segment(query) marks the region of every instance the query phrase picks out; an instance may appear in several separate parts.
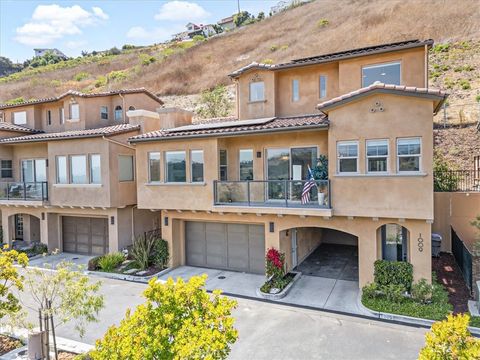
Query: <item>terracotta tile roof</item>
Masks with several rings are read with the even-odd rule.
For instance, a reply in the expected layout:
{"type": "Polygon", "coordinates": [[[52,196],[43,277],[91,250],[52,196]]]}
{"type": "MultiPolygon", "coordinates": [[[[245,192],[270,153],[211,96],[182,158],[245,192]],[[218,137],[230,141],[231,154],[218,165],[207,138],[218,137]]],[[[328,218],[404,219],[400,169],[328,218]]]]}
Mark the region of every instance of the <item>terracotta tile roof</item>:
{"type": "Polygon", "coordinates": [[[37,130],[36,130],[21,126],[13,124],[6,122],[0,122],[0,131],[10,131],[26,133],[38,133],[43,131],[37,130]]]}
{"type": "Polygon", "coordinates": [[[362,88],[318,104],[316,108],[324,112],[331,108],[350,101],[362,96],[373,93],[385,93],[415,96],[421,97],[425,97],[438,100],[438,103],[434,111],[436,113],[448,95],[447,93],[439,89],[423,88],[386,84],[377,82],[369,86],[362,88]]]}
{"type": "Polygon", "coordinates": [[[196,137],[223,136],[234,136],[247,134],[264,133],[279,131],[291,131],[304,129],[321,128],[327,128],[329,124],[328,119],[324,114],[312,114],[310,115],[287,117],[280,117],[250,120],[233,120],[230,118],[218,121],[206,122],[203,124],[195,124],[169,129],[163,129],[140,135],[130,138],[129,142],[135,143],[136,142],[196,137]]]}
{"type": "Polygon", "coordinates": [[[121,124],[120,125],[116,125],[93,129],[76,130],[54,133],[44,133],[27,135],[23,136],[0,139],[0,144],[22,143],[60,140],[84,138],[100,137],[105,136],[110,136],[133,131],[141,129],[139,125],[121,124]]]}
{"type": "Polygon", "coordinates": [[[101,97],[105,96],[109,96],[122,94],[128,94],[143,93],[150,97],[156,101],[160,104],[163,104],[163,102],[160,98],[150,91],[144,88],[137,88],[135,89],[128,89],[114,90],[106,92],[90,93],[84,93],[74,90],[70,90],[56,97],[45,98],[41,99],[25,101],[20,103],[10,104],[0,104],[0,109],[12,108],[21,106],[38,104],[43,103],[54,102],[59,100],[67,96],[76,96],[84,98],[101,97]]]}
{"type": "Polygon", "coordinates": [[[279,70],[289,68],[323,63],[356,57],[395,51],[418,47],[429,46],[433,45],[433,39],[423,40],[414,39],[416,40],[410,40],[384,44],[354,49],[332,53],[321,55],[304,58],[296,59],[286,63],[276,64],[266,64],[254,62],[239,69],[228,75],[231,77],[236,78],[244,72],[253,69],[279,70]]]}

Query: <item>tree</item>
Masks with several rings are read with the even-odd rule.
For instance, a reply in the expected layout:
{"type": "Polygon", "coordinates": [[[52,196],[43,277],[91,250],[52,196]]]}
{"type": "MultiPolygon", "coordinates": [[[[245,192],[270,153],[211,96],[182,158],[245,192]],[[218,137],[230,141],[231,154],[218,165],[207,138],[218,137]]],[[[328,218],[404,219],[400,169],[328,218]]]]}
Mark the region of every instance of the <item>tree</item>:
{"type": "Polygon", "coordinates": [[[257,16],[257,21],[261,21],[265,19],[265,14],[262,10],[262,12],[259,12],[257,16]]]}
{"type": "MultiPolygon", "coordinates": [[[[101,282],[91,283],[88,277],[80,272],[81,268],[74,268],[73,263],[62,262],[54,268],[40,269],[36,268],[28,269],[25,276],[25,285],[32,297],[36,307],[26,306],[30,309],[40,314],[45,323],[50,321],[53,324],[53,318],[55,318],[55,328],[70,321],[75,321],[75,329],[79,332],[80,336],[84,335],[87,322],[98,322],[96,317],[104,305],[103,295],[97,294],[101,286],[101,282]]],[[[30,328],[32,324],[28,324],[30,328]]],[[[53,325],[51,329],[54,330],[53,325]]]]}
{"type": "Polygon", "coordinates": [[[242,11],[240,12],[234,16],[234,23],[236,27],[239,27],[243,25],[247,25],[255,21],[255,17],[252,15],[247,11],[242,11]]]}
{"type": "Polygon", "coordinates": [[[6,57],[0,56],[0,77],[3,76],[7,76],[11,74],[22,70],[23,68],[22,64],[14,64],[10,59],[6,57]]]}
{"type": "Polygon", "coordinates": [[[439,192],[451,191],[455,191],[458,185],[459,179],[458,175],[453,171],[452,172],[451,164],[444,158],[442,154],[437,151],[434,154],[434,162],[433,166],[434,178],[434,191],[439,192]]]}
{"type": "Polygon", "coordinates": [[[200,107],[197,111],[199,115],[205,118],[216,117],[223,117],[228,115],[231,107],[231,103],[228,98],[227,91],[225,87],[220,85],[211,90],[206,90],[201,93],[200,103],[200,107]]]}
{"type": "Polygon", "coordinates": [[[25,60],[24,65],[26,68],[27,66],[35,68],[35,67],[46,66],[46,65],[58,63],[64,61],[65,59],[57,55],[51,51],[47,51],[44,55],[40,56],[37,56],[30,60],[25,60]]]}
{"type": "Polygon", "coordinates": [[[217,24],[213,24],[213,28],[216,34],[219,34],[223,32],[223,28],[219,25],[217,24]]]}
{"type": "Polygon", "coordinates": [[[469,315],[465,314],[461,314],[456,316],[452,315],[448,315],[447,319],[433,324],[430,332],[426,334],[426,342],[425,346],[421,351],[419,355],[419,360],[439,360],[476,359],[480,359],[480,341],[472,337],[467,327],[470,319],[469,315]]]}
{"type": "Polygon", "coordinates": [[[11,316],[17,314],[21,308],[18,298],[14,295],[13,291],[17,290],[19,291],[23,290],[23,285],[24,277],[18,273],[18,268],[14,266],[16,263],[24,268],[28,265],[28,259],[27,255],[23,253],[19,253],[15,250],[8,250],[6,246],[0,253],[0,320],[6,316],[11,316]]]}
{"type": "Polygon", "coordinates": [[[238,334],[234,327],[234,320],[230,313],[236,306],[236,301],[220,295],[221,291],[215,290],[210,296],[204,288],[207,276],[194,276],[186,283],[180,278],[175,282],[171,277],[164,283],[151,279],[144,293],[147,302],[138,306],[133,313],[128,310],[125,317],[118,326],[111,326],[102,340],[97,340],[95,349],[89,354],[93,360],[131,360],[154,359],[224,359],[229,355],[231,345],[236,341],[238,334]]]}

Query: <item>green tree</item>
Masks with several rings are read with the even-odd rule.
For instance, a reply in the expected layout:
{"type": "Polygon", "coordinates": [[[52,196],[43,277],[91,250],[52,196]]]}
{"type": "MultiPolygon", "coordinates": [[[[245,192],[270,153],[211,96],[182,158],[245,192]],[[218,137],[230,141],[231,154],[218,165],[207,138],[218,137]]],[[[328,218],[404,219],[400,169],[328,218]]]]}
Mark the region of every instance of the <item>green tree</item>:
{"type": "Polygon", "coordinates": [[[265,14],[262,10],[262,12],[259,12],[257,16],[257,21],[261,21],[265,19],[265,14]]]}
{"type": "Polygon", "coordinates": [[[23,67],[22,64],[14,64],[10,59],[6,57],[0,56],[0,77],[8,75],[22,70],[23,67]]]}
{"type": "Polygon", "coordinates": [[[441,192],[451,191],[455,191],[457,188],[459,180],[458,175],[452,171],[452,167],[442,154],[437,151],[434,154],[434,161],[433,165],[434,177],[434,191],[441,192]]]}
{"type": "Polygon", "coordinates": [[[456,316],[452,315],[448,315],[447,319],[433,324],[430,332],[426,334],[426,342],[425,346],[421,351],[419,355],[419,360],[441,360],[480,359],[480,341],[472,337],[467,327],[470,319],[469,315],[465,314],[461,314],[456,316]]]}
{"type": "Polygon", "coordinates": [[[28,264],[28,259],[27,255],[23,253],[19,253],[15,250],[8,250],[6,246],[0,253],[0,320],[6,316],[11,316],[17,314],[21,308],[18,298],[14,295],[13,291],[17,290],[19,291],[23,290],[24,284],[24,277],[18,273],[18,269],[15,265],[15,263],[25,268],[28,264]]]}
{"type": "Polygon", "coordinates": [[[204,288],[206,279],[206,275],[200,277],[196,276],[185,282],[179,278],[176,283],[170,277],[165,284],[152,278],[144,294],[148,302],[138,306],[132,314],[129,309],[119,326],[111,326],[102,340],[97,340],[95,348],[90,354],[92,360],[132,360],[155,359],[224,359],[229,355],[231,345],[236,341],[238,334],[234,327],[234,319],[231,315],[232,310],[236,307],[236,301],[220,295],[221,291],[215,290],[210,296],[204,288]]]}
{"type": "Polygon", "coordinates": [[[235,15],[234,16],[234,23],[236,27],[241,27],[239,26],[247,25],[255,21],[255,17],[247,11],[242,11],[235,15]]]}
{"type": "Polygon", "coordinates": [[[200,106],[197,111],[200,116],[204,118],[217,117],[221,117],[228,116],[232,105],[228,97],[227,90],[224,86],[220,85],[211,90],[206,90],[202,92],[200,100],[200,106]]]}
{"type": "Polygon", "coordinates": [[[57,55],[51,51],[47,51],[44,55],[41,56],[37,56],[30,60],[26,60],[24,64],[25,67],[29,66],[34,68],[37,67],[46,66],[46,65],[58,63],[64,61],[65,59],[57,55]]]}

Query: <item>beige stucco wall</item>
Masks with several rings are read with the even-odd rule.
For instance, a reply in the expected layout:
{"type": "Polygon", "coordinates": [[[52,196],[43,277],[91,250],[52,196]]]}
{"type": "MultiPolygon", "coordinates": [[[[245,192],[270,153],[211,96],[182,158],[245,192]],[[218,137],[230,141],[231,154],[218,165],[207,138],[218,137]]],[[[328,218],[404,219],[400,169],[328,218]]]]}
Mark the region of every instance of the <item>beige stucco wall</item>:
{"type": "Polygon", "coordinates": [[[254,72],[249,72],[239,78],[238,82],[237,107],[238,105],[237,113],[240,120],[270,117],[275,116],[276,90],[276,83],[275,74],[270,71],[256,71],[254,72]],[[264,81],[264,87],[265,101],[250,102],[249,97],[249,84],[253,81],[264,81]]]}
{"type": "Polygon", "coordinates": [[[329,111],[330,127],[328,133],[329,153],[329,176],[331,180],[332,206],[335,215],[433,219],[433,181],[432,168],[433,146],[432,123],[432,101],[404,96],[380,94],[362,98],[356,102],[329,111]],[[422,145],[421,170],[418,174],[410,175],[397,174],[396,163],[396,140],[405,137],[420,137],[422,145]],[[389,139],[389,170],[387,175],[374,175],[366,174],[366,143],[367,139],[389,139]],[[352,175],[337,174],[336,147],[337,141],[355,140],[359,142],[358,174],[352,175]],[[384,108],[384,112],[369,112],[376,102],[380,102],[384,108]]]}
{"type": "Polygon", "coordinates": [[[44,143],[29,143],[25,144],[14,145],[11,147],[13,158],[12,156],[13,164],[12,162],[13,170],[13,176],[16,181],[21,181],[21,161],[29,159],[48,159],[48,154],[47,145],[44,143]]]}
{"type": "Polygon", "coordinates": [[[480,239],[480,232],[470,224],[476,217],[480,215],[480,193],[460,193],[436,192],[434,195],[434,202],[435,218],[432,227],[432,232],[439,233],[442,237],[442,251],[448,252],[452,252],[451,235],[451,229],[452,227],[460,238],[471,251],[475,242],[480,239]]]}

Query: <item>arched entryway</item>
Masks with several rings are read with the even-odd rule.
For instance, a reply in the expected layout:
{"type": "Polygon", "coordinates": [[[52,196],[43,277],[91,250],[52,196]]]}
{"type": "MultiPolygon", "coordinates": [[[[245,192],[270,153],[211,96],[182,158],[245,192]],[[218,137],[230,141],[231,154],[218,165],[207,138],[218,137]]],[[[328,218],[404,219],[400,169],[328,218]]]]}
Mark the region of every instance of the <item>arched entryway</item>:
{"type": "Polygon", "coordinates": [[[300,227],[286,230],[281,233],[281,248],[286,254],[287,262],[290,261],[290,268],[300,271],[304,275],[328,278],[332,279],[358,282],[359,277],[358,264],[358,239],[355,235],[335,229],[315,227],[300,227]]]}
{"type": "Polygon", "coordinates": [[[379,258],[390,261],[410,261],[409,248],[409,240],[410,234],[407,228],[401,225],[394,223],[388,223],[381,226],[377,229],[377,247],[379,250],[379,258]]]}
{"type": "Polygon", "coordinates": [[[8,219],[9,223],[8,227],[9,231],[8,238],[13,246],[16,248],[29,245],[34,242],[40,242],[41,238],[40,225],[40,218],[30,214],[22,213],[16,213],[18,214],[10,215],[8,219]]]}

